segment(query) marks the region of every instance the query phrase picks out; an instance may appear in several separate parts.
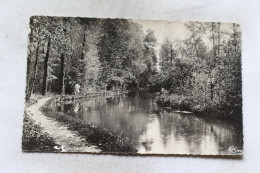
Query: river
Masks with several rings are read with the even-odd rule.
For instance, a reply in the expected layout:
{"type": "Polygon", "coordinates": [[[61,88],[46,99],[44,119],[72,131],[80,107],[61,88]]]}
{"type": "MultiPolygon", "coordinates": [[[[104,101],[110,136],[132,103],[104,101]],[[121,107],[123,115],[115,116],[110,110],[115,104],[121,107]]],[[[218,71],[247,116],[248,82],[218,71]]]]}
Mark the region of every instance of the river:
{"type": "Polygon", "coordinates": [[[242,147],[242,128],[232,124],[215,121],[209,121],[191,114],[184,114],[175,112],[158,106],[155,102],[155,94],[144,92],[133,94],[129,94],[114,96],[110,98],[95,98],[65,103],[61,106],[59,106],[59,110],[69,115],[73,116],[91,124],[92,123],[115,132],[124,134],[128,139],[138,141],[136,146],[138,153],[151,154],[193,154],[224,155],[235,154],[230,151],[231,146],[235,147],[240,150],[242,147]]]}

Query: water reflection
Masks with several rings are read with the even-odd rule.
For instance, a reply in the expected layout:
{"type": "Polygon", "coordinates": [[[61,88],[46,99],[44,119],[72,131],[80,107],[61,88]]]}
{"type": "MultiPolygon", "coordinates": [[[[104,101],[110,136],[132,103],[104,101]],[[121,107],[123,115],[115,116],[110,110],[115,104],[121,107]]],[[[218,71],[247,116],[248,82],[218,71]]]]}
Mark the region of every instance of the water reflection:
{"type": "Polygon", "coordinates": [[[124,134],[128,139],[138,141],[137,149],[139,153],[182,154],[231,154],[228,148],[232,145],[241,149],[242,145],[241,141],[242,137],[241,130],[235,126],[228,124],[222,124],[215,122],[208,122],[202,119],[192,115],[187,115],[164,110],[166,109],[157,107],[154,95],[147,93],[139,93],[135,96],[127,95],[122,95],[109,98],[93,98],[88,100],[71,102],[60,106],[60,110],[70,115],[88,122],[111,130],[119,134],[124,134]]]}

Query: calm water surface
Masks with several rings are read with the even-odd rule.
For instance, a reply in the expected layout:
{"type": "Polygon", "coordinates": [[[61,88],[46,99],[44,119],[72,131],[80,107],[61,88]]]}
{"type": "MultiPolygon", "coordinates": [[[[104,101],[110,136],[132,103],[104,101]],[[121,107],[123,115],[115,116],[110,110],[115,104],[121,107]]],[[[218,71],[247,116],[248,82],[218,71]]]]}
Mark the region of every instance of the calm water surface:
{"type": "Polygon", "coordinates": [[[219,123],[216,121],[210,122],[190,114],[183,114],[168,110],[157,106],[155,102],[155,95],[151,93],[138,93],[134,95],[121,95],[110,98],[95,98],[67,103],[59,107],[60,111],[85,121],[111,130],[117,133],[121,133],[131,140],[138,141],[137,147],[138,153],[181,154],[209,154],[213,155],[218,154],[232,154],[228,147],[233,146],[239,149],[242,149],[242,137],[241,128],[233,125],[223,123],[219,123]]]}

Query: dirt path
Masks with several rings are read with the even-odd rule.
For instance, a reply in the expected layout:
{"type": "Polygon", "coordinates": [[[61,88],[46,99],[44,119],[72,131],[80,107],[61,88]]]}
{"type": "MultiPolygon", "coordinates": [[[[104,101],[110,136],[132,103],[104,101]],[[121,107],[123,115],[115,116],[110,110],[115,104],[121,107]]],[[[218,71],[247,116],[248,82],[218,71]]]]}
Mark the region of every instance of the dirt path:
{"type": "Polygon", "coordinates": [[[58,144],[62,146],[62,148],[61,146],[63,152],[98,152],[102,151],[98,149],[94,146],[86,146],[83,138],[80,137],[76,134],[77,133],[67,129],[67,127],[47,117],[39,110],[51,97],[46,97],[48,98],[43,98],[37,101],[39,102],[26,108],[25,110],[30,117],[30,118],[34,120],[36,124],[38,124],[42,127],[44,132],[47,132],[50,136],[54,138],[56,144],[58,144]]]}

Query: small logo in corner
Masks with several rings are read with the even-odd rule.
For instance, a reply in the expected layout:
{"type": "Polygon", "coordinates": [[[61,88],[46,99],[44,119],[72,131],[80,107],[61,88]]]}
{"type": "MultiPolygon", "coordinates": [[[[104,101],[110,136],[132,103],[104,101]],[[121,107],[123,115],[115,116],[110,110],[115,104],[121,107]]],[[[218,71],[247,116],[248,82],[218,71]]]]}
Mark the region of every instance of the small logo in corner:
{"type": "Polygon", "coordinates": [[[232,146],[229,147],[229,151],[234,154],[238,154],[243,153],[243,150],[240,150],[236,147],[232,145],[232,146]]]}

